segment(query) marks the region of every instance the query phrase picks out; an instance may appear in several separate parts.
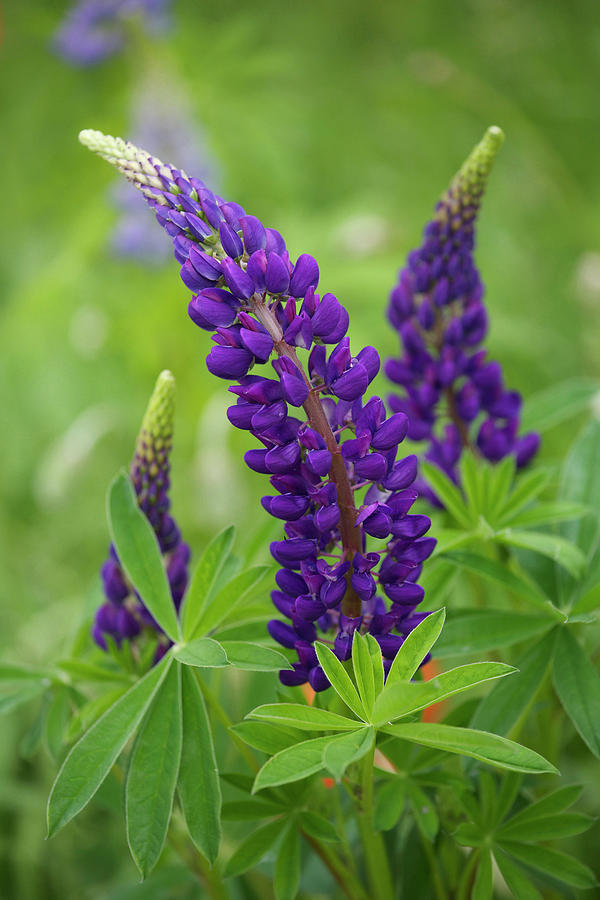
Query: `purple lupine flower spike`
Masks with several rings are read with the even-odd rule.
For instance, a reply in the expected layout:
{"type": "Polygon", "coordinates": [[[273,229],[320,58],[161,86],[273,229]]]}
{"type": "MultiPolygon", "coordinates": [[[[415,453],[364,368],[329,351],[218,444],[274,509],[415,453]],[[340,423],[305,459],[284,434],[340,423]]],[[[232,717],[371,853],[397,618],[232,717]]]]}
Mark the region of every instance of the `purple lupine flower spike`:
{"type": "MultiPolygon", "coordinates": [[[[169,459],[172,443],[175,385],[175,379],[169,371],[163,371],[158,378],[143,420],[130,470],[130,477],[140,506],[155,531],[163,557],[174,604],[178,610],[187,585],[188,575],[187,566],[190,555],[189,547],[182,539],[177,525],[169,513],[170,502],[168,497],[170,464],[169,459]]],[[[159,651],[168,641],[127,580],[120,566],[115,549],[111,544],[108,558],[102,567],[101,574],[106,601],[97,612],[92,632],[94,640],[102,649],[106,649],[105,634],[110,635],[119,645],[122,640],[135,638],[146,627],[160,632],[159,651]]]]}
{"type": "MultiPolygon", "coordinates": [[[[399,333],[402,350],[400,357],[388,360],[385,366],[387,377],[401,389],[388,400],[393,412],[407,414],[409,421],[408,437],[416,441],[428,441],[425,457],[439,466],[454,482],[458,483],[458,463],[463,449],[468,447],[492,463],[513,453],[518,467],[526,465],[537,452],[540,437],[534,433],[518,436],[521,395],[505,389],[500,365],[487,359],[481,344],[487,334],[487,313],[482,301],[484,290],[474,259],[474,228],[484,189],[497,152],[503,141],[503,132],[492,126],[468,157],[437,205],[433,219],[425,228],[422,246],[410,253],[391,294],[388,315],[390,322],[399,333]]],[[[419,485],[421,491],[438,503],[430,488],[419,485]]]]}
{"type": "Polygon", "coordinates": [[[433,551],[435,540],[426,536],[431,521],[425,516],[409,514],[418,493],[412,487],[417,471],[416,458],[395,459],[409,425],[403,413],[388,418],[380,398],[363,399],[380,367],[378,353],[369,346],[353,356],[347,336],[348,314],[334,294],[318,294],[319,268],[312,256],[303,253],[294,264],[278,231],[266,227],[237,204],[223,201],[201,182],[128,143],[91,130],[80,134],[80,141],[118,168],[146,197],[160,223],[171,236],[184,283],[193,291],[188,314],[197,325],[215,333],[207,364],[213,375],[235,383],[229,389],[237,400],[227,412],[233,426],[250,431],[262,445],[245,453],[245,461],[252,470],[269,476],[274,493],[263,497],[263,508],[284,523],[284,539],[271,543],[271,553],[280,566],[272,602],[286,621],[272,619],[268,628],[274,640],[298,653],[298,662],[279,676],[286,685],[309,683],[318,691],[329,685],[312,646],[316,640],[330,644],[340,659],[348,659],[354,631],[370,632],[380,644],[386,672],[405,637],[424,615],[414,613],[424,594],[417,582],[423,563],[433,551]],[[367,546],[372,537],[378,541],[376,550],[367,546]],[[259,368],[271,361],[271,371],[259,368]]]}
{"type": "Polygon", "coordinates": [[[149,32],[163,31],[169,23],[167,9],[171,0],[81,0],[68,13],[55,35],[53,42],[56,52],[67,61],[76,66],[87,67],[97,65],[120,51],[126,43],[128,21],[140,20],[149,32]]]}

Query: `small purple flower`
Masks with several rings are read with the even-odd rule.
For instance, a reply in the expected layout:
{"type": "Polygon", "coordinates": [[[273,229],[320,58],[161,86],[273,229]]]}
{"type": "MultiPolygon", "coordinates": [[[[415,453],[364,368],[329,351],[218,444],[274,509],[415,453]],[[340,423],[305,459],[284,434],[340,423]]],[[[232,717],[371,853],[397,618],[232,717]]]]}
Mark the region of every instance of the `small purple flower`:
{"type": "MultiPolygon", "coordinates": [[[[487,314],[482,302],[484,289],[473,256],[475,223],[487,179],[503,137],[499,128],[490,128],[468,158],[437,205],[433,220],[426,226],[422,246],[410,253],[390,297],[389,320],[399,334],[402,348],[401,357],[386,361],[385,370],[388,378],[401,389],[389,398],[390,409],[408,416],[408,438],[429,443],[423,456],[439,466],[454,482],[458,484],[458,464],[464,448],[470,448],[493,464],[510,454],[514,455],[518,468],[526,465],[537,451],[540,442],[537,433],[518,436],[521,396],[505,388],[500,364],[486,360],[486,350],[478,349],[487,332],[487,314]]],[[[429,487],[423,484],[419,489],[435,503],[439,502],[429,487]]]]}
{"type": "MultiPolygon", "coordinates": [[[[163,371],[158,379],[143,420],[130,470],[130,476],[140,507],[155,531],[163,558],[174,604],[178,610],[187,585],[190,552],[169,512],[169,457],[172,445],[175,381],[171,372],[163,371]]],[[[106,602],[97,611],[92,632],[95,642],[103,649],[107,649],[106,634],[119,645],[123,640],[132,640],[146,627],[159,632],[159,649],[167,639],[141,602],[121,568],[114,546],[111,545],[108,558],[100,570],[106,602]]]]}
{"type": "Polygon", "coordinates": [[[371,633],[381,646],[387,667],[405,636],[424,593],[416,583],[424,561],[433,552],[435,540],[426,536],[430,519],[409,512],[418,494],[410,488],[417,475],[416,457],[396,458],[409,426],[405,414],[387,416],[383,402],[377,396],[365,401],[365,393],[380,369],[379,355],[369,346],[353,356],[347,336],[348,313],[333,293],[317,294],[319,271],[315,258],[303,253],[294,264],[278,231],[267,228],[237,205],[210,193],[204,184],[127,143],[95,132],[82,132],[80,140],[114,165],[141,190],[173,242],[183,281],[196,294],[189,307],[191,319],[203,328],[215,331],[207,365],[212,374],[235,383],[228,388],[236,399],[227,412],[232,425],[251,432],[261,446],[246,452],[245,461],[253,471],[269,476],[274,493],[261,500],[268,513],[285,522],[283,539],[271,543],[271,553],[280,566],[272,602],[286,621],[272,619],[268,629],[274,640],[299,654],[293,670],[280,673],[284,684],[310,683],[316,691],[329,687],[312,646],[316,639],[330,644],[341,660],[347,658],[355,630],[371,633]],[[189,267],[201,278],[211,279],[211,286],[196,287],[189,267]],[[219,262],[221,276],[216,279],[206,257],[219,262]],[[205,223],[208,234],[189,223],[189,215],[205,223]],[[378,539],[377,551],[367,547],[372,538],[378,539]],[[300,356],[307,351],[306,366],[300,356]],[[270,369],[261,368],[272,359],[270,369]]]}

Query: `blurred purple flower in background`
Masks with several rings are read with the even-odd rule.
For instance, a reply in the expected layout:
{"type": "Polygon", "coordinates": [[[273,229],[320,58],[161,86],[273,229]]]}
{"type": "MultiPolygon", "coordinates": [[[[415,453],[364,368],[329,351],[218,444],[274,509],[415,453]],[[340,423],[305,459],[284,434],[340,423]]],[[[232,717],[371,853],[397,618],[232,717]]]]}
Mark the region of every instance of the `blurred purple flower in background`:
{"type": "MultiPolygon", "coordinates": [[[[490,128],[460,169],[436,207],[434,218],[425,228],[422,246],[411,252],[390,297],[389,320],[399,333],[402,351],[400,357],[386,361],[385,374],[402,390],[388,399],[391,411],[405,413],[409,419],[408,435],[411,440],[428,442],[425,458],[437,464],[454,482],[458,482],[458,465],[463,449],[471,448],[493,464],[512,453],[519,468],[526,465],[538,450],[539,437],[535,432],[519,436],[521,395],[505,388],[500,364],[489,360],[481,344],[488,331],[487,313],[482,300],[484,289],[473,257],[475,224],[487,178],[504,136],[499,128],[490,128]]],[[[430,489],[423,485],[421,490],[436,502],[430,489]]]]}
{"type": "Polygon", "coordinates": [[[54,49],[60,56],[73,65],[87,67],[97,65],[122,50],[127,42],[128,30],[135,22],[139,22],[145,30],[153,34],[160,33],[166,30],[169,24],[168,8],[172,0],[83,0],[71,9],[55,34],[53,42],[54,49]]]}
{"type": "MultiPolygon", "coordinates": [[[[190,554],[187,544],[183,541],[178,527],[169,513],[169,456],[172,446],[175,380],[170,372],[164,371],[159,376],[143,420],[130,470],[130,476],[140,507],[155,531],[163,557],[174,605],[179,608],[188,580],[187,566],[190,554]]],[[[92,633],[95,641],[102,649],[107,649],[106,637],[110,636],[119,646],[123,639],[133,639],[146,628],[159,633],[158,658],[165,652],[169,642],[128,581],[121,568],[115,549],[111,544],[108,558],[102,567],[101,574],[106,602],[97,611],[92,633]]]]}
{"type": "Polygon", "coordinates": [[[427,614],[414,612],[425,594],[417,582],[424,561],[434,549],[435,540],[425,536],[430,524],[428,516],[408,514],[418,495],[412,486],[417,469],[415,456],[395,459],[409,424],[403,412],[387,417],[383,403],[376,396],[365,402],[365,394],[381,365],[375,348],[366,347],[353,357],[346,334],[350,317],[334,294],[316,294],[320,272],[315,259],[304,253],[293,264],[282,236],[232,202],[225,202],[200,180],[163,163],[129,143],[88,130],[80,135],[81,142],[110,162],[141,190],[173,242],[183,281],[194,294],[187,310],[194,323],[213,333],[214,346],[207,358],[207,367],[217,377],[236,382],[230,389],[237,399],[227,412],[231,424],[251,432],[263,446],[245,453],[249,468],[269,476],[276,495],[263,497],[263,508],[284,523],[285,539],[271,544],[271,553],[280,566],[272,599],[285,621],[272,620],[268,629],[275,640],[298,653],[294,670],[280,673],[284,684],[310,683],[315,690],[324,690],[329,683],[315,655],[314,640],[328,642],[341,660],[349,658],[355,630],[371,634],[379,646],[386,671],[406,636],[427,614]],[[272,371],[266,374],[251,371],[272,359],[272,371]],[[376,541],[376,549],[367,550],[367,538],[376,541]],[[305,368],[298,353],[308,352],[305,368]]]}

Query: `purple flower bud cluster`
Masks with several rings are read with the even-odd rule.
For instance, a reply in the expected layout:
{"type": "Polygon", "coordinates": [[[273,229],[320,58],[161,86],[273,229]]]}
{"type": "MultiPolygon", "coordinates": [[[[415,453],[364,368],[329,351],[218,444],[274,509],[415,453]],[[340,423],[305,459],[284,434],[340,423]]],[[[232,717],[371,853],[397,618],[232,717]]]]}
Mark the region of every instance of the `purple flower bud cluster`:
{"type": "Polygon", "coordinates": [[[57,53],[68,62],[76,66],[87,67],[97,65],[120,51],[126,43],[128,21],[138,19],[142,21],[146,29],[152,32],[163,31],[168,25],[167,9],[171,0],[82,0],[70,10],[54,37],[54,47],[57,53]]]}
{"type": "Polygon", "coordinates": [[[407,634],[428,614],[414,612],[424,595],[417,581],[423,563],[435,547],[435,540],[425,536],[431,523],[427,516],[409,513],[418,495],[413,486],[418,467],[415,455],[397,460],[398,448],[410,426],[403,412],[387,417],[382,400],[364,396],[380,367],[378,352],[369,346],[353,356],[347,335],[348,312],[332,293],[317,294],[319,271],[315,258],[304,253],[293,263],[282,236],[237,205],[214,194],[203,183],[124,142],[95,132],[83,132],[79,139],[122,171],[144,194],[172,240],[184,283],[193,293],[188,313],[197,326],[213,332],[214,345],[207,358],[208,369],[219,378],[237,382],[230,389],[237,401],[227,410],[230,423],[255,435],[261,446],[246,453],[245,461],[252,470],[269,476],[275,494],[263,497],[263,507],[284,523],[284,539],[271,544],[271,553],[280,566],[272,599],[283,620],[269,622],[270,635],[282,645],[298,652],[293,671],[282,671],[280,678],[288,686],[309,682],[317,692],[329,686],[314,649],[316,639],[330,644],[341,660],[349,658],[354,631],[370,632],[380,645],[386,671],[407,634]],[[367,549],[367,539],[375,541],[376,549],[367,549]],[[270,371],[256,370],[271,361],[270,371]]]}
{"type": "MultiPolygon", "coordinates": [[[[389,320],[400,336],[403,352],[399,358],[388,360],[385,369],[388,378],[403,390],[389,398],[390,409],[409,416],[409,439],[429,442],[424,456],[439,466],[454,482],[458,483],[458,463],[464,448],[469,447],[494,464],[512,453],[518,467],[526,466],[539,447],[539,437],[535,432],[519,436],[520,394],[505,388],[500,364],[487,359],[486,351],[480,346],[488,330],[487,312],[482,301],[484,289],[473,258],[475,222],[488,175],[504,136],[499,128],[490,128],[463,165],[437,206],[434,218],[425,228],[422,247],[411,252],[390,297],[389,320]]],[[[433,493],[423,485],[422,491],[435,501],[433,493]]]]}
{"type": "MultiPolygon", "coordinates": [[[[163,557],[174,604],[178,610],[188,582],[187,567],[190,555],[189,547],[183,541],[178,527],[169,513],[169,457],[172,441],[175,382],[172,373],[165,371],[159,376],[142,424],[130,470],[130,476],[140,507],[155,531],[163,557]]],[[[119,645],[124,639],[131,640],[147,628],[159,633],[160,637],[157,658],[163,655],[170,643],[127,579],[121,567],[114,546],[111,545],[108,558],[100,570],[106,602],[97,610],[92,633],[95,642],[103,649],[107,649],[106,638],[107,634],[119,645]]]]}

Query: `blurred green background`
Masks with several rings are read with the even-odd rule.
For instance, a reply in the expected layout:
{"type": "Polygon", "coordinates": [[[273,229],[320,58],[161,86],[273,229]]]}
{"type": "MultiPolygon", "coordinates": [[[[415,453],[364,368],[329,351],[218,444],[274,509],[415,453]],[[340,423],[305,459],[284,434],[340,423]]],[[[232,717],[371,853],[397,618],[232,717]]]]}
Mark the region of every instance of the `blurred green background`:
{"type": "MultiPolygon", "coordinates": [[[[164,37],[138,38],[124,52],[89,70],[74,68],[51,52],[50,40],[70,4],[50,0],[11,1],[4,7],[0,120],[2,129],[0,180],[4,214],[0,241],[0,384],[4,463],[2,465],[0,651],[4,659],[45,661],[63,649],[80,621],[108,544],[104,517],[104,491],[114,472],[129,461],[136,432],[157,373],[170,367],[179,381],[172,505],[187,540],[196,550],[217,528],[234,521],[243,536],[254,530],[264,515],[258,504],[263,478],[246,470],[242,458],[248,435],[230,429],[224,417],[226,386],[206,373],[209,337],[191,324],[186,314],[188,295],[173,262],[154,267],[116,259],[106,248],[117,214],[109,201],[114,174],[106,164],[77,144],[77,131],[87,126],[128,137],[131,95],[142,79],[163,77],[182,90],[221,169],[221,192],[285,234],[292,256],[309,251],[320,259],[322,288],[336,292],[351,312],[351,338],[376,345],[384,357],[397,349],[385,318],[387,295],[405,255],[417,242],[438,195],[489,123],[501,125],[507,136],[491,180],[479,226],[478,262],[487,285],[491,354],[502,361],[509,385],[527,394],[572,375],[600,375],[600,17],[596,0],[421,0],[421,2],[309,2],[293,3],[174,0],[172,29],[164,37]]],[[[27,723],[26,712],[4,720],[0,756],[5,777],[0,785],[0,891],[5,898],[130,897],[129,886],[135,885],[133,865],[127,860],[121,819],[97,807],[50,844],[43,844],[43,804],[54,764],[19,761],[15,749],[27,723]]],[[[153,897],[197,896],[184,877],[160,873],[153,897]]],[[[542,451],[547,459],[558,458],[573,437],[573,424],[551,432],[542,451]]],[[[150,896],[146,888],[131,887],[131,897],[150,896]]]]}

